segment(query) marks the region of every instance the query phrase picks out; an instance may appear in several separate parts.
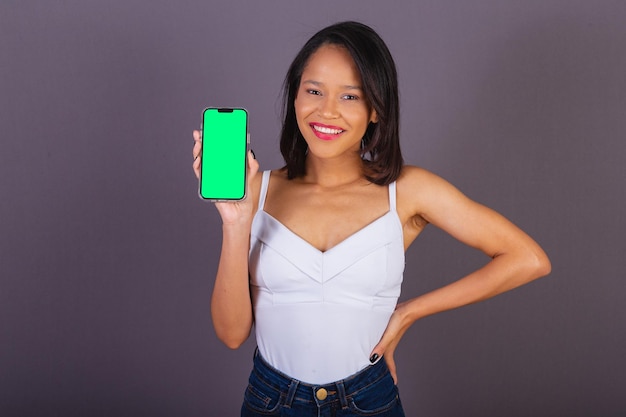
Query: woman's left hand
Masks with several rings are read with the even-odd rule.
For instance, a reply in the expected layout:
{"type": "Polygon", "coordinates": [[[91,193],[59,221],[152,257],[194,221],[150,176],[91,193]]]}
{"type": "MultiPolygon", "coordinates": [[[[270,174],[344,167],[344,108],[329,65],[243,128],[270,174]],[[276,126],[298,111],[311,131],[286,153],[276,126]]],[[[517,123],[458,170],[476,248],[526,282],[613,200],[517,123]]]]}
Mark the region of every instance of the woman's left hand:
{"type": "Polygon", "coordinates": [[[407,303],[402,303],[397,305],[395,310],[391,317],[383,335],[380,340],[371,353],[370,360],[374,362],[383,355],[394,381],[397,385],[398,379],[397,374],[397,370],[394,358],[394,352],[401,338],[413,322],[408,315],[407,303]]]}

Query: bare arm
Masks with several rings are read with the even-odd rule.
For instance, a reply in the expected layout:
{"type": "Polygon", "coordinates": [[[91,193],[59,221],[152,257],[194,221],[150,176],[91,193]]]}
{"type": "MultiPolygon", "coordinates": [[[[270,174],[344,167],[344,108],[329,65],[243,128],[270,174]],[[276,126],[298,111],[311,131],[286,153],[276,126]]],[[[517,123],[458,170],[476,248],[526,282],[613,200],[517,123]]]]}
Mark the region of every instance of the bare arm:
{"type": "Polygon", "coordinates": [[[385,356],[395,378],[395,364],[393,360],[393,352],[400,339],[413,322],[427,316],[484,300],[522,285],[549,273],[552,268],[547,255],[535,241],[515,225],[498,213],[469,199],[449,183],[437,176],[421,169],[408,167],[398,183],[399,203],[408,204],[410,212],[445,231],[460,241],[485,253],[491,259],[485,266],[451,283],[433,291],[399,304],[383,337],[372,353],[385,356]]]}
{"type": "MultiPolygon", "coordinates": [[[[215,330],[218,337],[229,348],[236,349],[248,338],[253,324],[253,316],[249,285],[248,256],[251,225],[255,210],[255,202],[258,196],[258,182],[256,176],[259,166],[250,152],[248,158],[248,196],[242,202],[214,203],[223,221],[222,248],[211,300],[211,313],[215,330]]],[[[194,131],[194,171],[199,177],[200,159],[195,157],[199,154],[201,147],[200,132],[194,131]]]]}
{"type": "Polygon", "coordinates": [[[219,339],[231,349],[236,349],[248,338],[253,322],[252,307],[249,288],[248,261],[248,254],[250,230],[250,225],[230,225],[224,224],[222,248],[211,300],[211,313],[215,330],[219,339]]]}
{"type": "Polygon", "coordinates": [[[429,222],[445,231],[460,241],[485,253],[491,260],[485,266],[453,283],[417,298],[410,305],[410,312],[415,320],[433,314],[483,300],[517,287],[549,273],[551,268],[548,257],[539,245],[528,235],[500,214],[468,198],[446,181],[432,174],[418,171],[417,175],[422,183],[419,199],[419,215],[429,222]]]}

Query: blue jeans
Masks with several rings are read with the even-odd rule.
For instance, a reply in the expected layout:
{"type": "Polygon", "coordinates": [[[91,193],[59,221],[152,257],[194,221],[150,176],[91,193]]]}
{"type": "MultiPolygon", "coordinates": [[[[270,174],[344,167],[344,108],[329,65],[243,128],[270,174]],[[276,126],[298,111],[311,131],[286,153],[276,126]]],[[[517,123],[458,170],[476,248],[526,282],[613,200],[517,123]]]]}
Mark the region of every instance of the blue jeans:
{"type": "Polygon", "coordinates": [[[384,359],[375,364],[343,380],[323,385],[307,384],[287,376],[272,367],[256,351],[254,359],[254,365],[245,394],[240,417],[278,416],[285,417],[335,417],[356,416],[405,417],[396,387],[384,359]]]}

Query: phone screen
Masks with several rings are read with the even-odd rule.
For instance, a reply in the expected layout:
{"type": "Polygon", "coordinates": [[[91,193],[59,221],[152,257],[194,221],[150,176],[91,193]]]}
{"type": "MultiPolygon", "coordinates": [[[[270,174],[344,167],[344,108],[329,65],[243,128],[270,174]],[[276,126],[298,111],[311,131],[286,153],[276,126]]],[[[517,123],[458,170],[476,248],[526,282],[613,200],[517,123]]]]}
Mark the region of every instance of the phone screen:
{"type": "Polygon", "coordinates": [[[202,147],[199,194],[201,198],[217,201],[231,200],[235,201],[243,199],[246,194],[247,140],[247,113],[245,109],[237,108],[206,108],[203,113],[202,136],[202,147]]]}

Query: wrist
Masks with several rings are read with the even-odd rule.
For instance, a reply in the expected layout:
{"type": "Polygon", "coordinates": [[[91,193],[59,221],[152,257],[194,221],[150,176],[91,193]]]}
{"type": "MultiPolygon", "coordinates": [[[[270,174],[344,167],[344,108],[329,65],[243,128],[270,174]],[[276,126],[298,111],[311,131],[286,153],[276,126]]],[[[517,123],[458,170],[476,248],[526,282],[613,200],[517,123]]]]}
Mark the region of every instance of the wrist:
{"type": "Polygon", "coordinates": [[[222,225],[222,230],[224,235],[249,235],[251,230],[251,221],[239,221],[235,222],[224,222],[222,225]]]}
{"type": "Polygon", "coordinates": [[[424,317],[423,313],[420,308],[419,298],[414,298],[403,303],[399,305],[397,309],[401,315],[402,321],[404,323],[411,324],[420,319],[424,317]]]}

